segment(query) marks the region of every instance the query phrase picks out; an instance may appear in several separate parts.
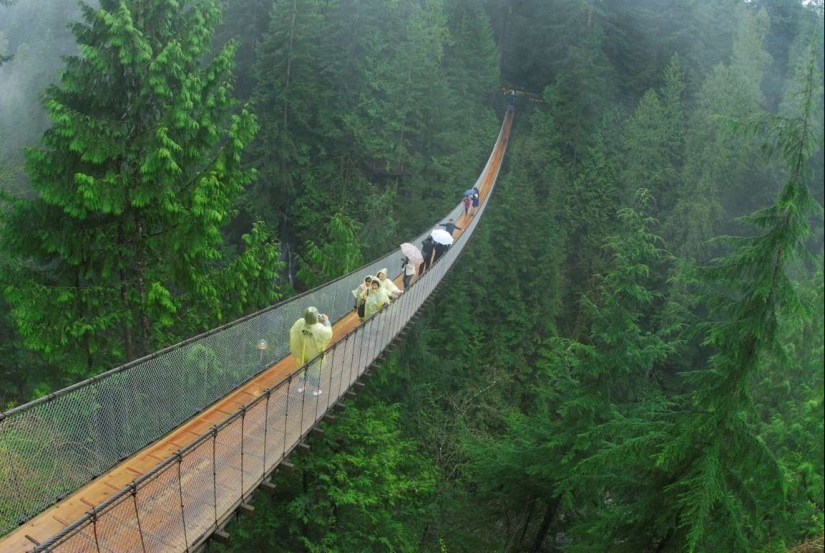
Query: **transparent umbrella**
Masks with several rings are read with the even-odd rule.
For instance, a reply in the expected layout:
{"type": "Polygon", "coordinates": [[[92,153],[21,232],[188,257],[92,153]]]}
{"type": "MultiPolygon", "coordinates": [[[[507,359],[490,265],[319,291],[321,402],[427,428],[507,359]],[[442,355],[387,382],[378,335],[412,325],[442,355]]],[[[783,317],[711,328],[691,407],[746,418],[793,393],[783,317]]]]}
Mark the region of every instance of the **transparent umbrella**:
{"type": "Polygon", "coordinates": [[[419,249],[412,244],[408,243],[402,243],[400,247],[402,254],[410,260],[410,262],[416,265],[423,263],[423,255],[419,249]]]}

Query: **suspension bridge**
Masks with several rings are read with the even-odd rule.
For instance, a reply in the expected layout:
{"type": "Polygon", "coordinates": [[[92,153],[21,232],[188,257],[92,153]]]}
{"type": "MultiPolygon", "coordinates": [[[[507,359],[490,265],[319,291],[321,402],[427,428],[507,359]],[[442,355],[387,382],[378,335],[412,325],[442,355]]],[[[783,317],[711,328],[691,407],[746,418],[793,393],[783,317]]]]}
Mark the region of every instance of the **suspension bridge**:
{"type": "MultiPolygon", "coordinates": [[[[484,213],[502,162],[512,123],[513,111],[508,109],[489,160],[475,184],[480,189],[480,205],[475,217],[466,217],[460,204],[439,222],[453,218],[463,230],[449,250],[388,307],[360,325],[352,310],[352,294],[364,276],[398,264],[399,252],[395,250],[356,271],[296,297],[136,361],[0,414],[0,537],[0,553],[41,552],[78,553],[172,552],[197,550],[211,538],[227,538],[222,528],[236,511],[252,511],[247,502],[256,489],[272,490],[269,478],[275,469],[290,469],[289,454],[307,447],[304,440],[323,418],[332,418],[377,360],[411,322],[457,260],[484,213]],[[289,329],[308,306],[316,306],[333,320],[334,338],[324,356],[320,397],[298,392],[307,365],[298,368],[289,352],[289,329]]],[[[421,242],[431,231],[427,230],[411,242],[421,242]]]]}

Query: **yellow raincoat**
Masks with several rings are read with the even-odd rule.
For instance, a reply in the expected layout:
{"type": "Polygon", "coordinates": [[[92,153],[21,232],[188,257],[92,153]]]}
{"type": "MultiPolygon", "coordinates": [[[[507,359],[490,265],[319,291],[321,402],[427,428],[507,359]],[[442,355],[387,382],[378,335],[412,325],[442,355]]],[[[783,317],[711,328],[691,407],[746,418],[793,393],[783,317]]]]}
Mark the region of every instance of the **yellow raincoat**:
{"type": "MultiPolygon", "coordinates": [[[[360,286],[351,292],[356,297],[355,306],[358,313],[359,320],[363,321],[365,317],[364,312],[364,304],[370,292],[370,285],[367,285],[365,281],[360,286]]],[[[369,275],[368,277],[373,281],[377,281],[378,277],[369,275]]]]}
{"type": "MultiPolygon", "coordinates": [[[[295,358],[298,368],[317,356],[327,348],[333,336],[333,331],[330,325],[319,322],[308,324],[303,316],[293,324],[290,330],[290,351],[295,358]]],[[[315,380],[319,377],[324,358],[320,358],[307,369],[307,376],[315,380]]]]}
{"type": "Polygon", "coordinates": [[[402,293],[395,283],[390,279],[386,268],[382,269],[377,273],[381,287],[387,294],[390,299],[395,299],[402,293]],[[382,273],[385,278],[381,279],[382,273]]]}
{"type": "Polygon", "coordinates": [[[368,319],[390,302],[389,297],[383,288],[379,287],[377,291],[369,290],[364,294],[365,302],[365,320],[368,319]]]}

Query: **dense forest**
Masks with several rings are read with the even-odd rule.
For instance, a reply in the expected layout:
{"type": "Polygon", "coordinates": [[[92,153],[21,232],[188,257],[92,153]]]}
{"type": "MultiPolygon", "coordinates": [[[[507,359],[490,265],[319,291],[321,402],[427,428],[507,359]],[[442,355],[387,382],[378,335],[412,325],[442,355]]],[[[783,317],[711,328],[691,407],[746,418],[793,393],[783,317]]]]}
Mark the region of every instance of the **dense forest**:
{"type": "Polygon", "coordinates": [[[602,552],[780,552],[821,542],[825,525],[823,194],[823,5],[821,0],[430,0],[423,2],[360,0],[0,0],[0,411],[150,353],[350,271],[426,228],[474,182],[494,142],[510,88],[518,91],[515,127],[492,203],[458,265],[406,337],[378,367],[368,387],[295,463],[297,471],[276,476],[277,494],[256,497],[256,515],[231,524],[232,546],[211,545],[213,551],[602,552]]]}

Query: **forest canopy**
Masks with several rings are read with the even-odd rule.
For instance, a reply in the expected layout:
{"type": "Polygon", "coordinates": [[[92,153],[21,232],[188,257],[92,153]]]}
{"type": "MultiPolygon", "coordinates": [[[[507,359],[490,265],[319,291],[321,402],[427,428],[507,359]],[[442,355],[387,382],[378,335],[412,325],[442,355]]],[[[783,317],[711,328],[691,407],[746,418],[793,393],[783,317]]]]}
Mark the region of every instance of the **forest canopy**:
{"type": "Polygon", "coordinates": [[[232,551],[774,552],[822,539],[825,523],[823,204],[823,6],[821,0],[635,0],[431,0],[424,2],[277,0],[0,0],[0,410],[8,409],[210,329],[349,272],[421,231],[458,202],[484,165],[512,89],[517,91],[515,124],[496,194],[454,272],[352,407],[296,463],[296,473],[279,475],[277,495],[257,498],[257,517],[236,522],[232,551]]]}

